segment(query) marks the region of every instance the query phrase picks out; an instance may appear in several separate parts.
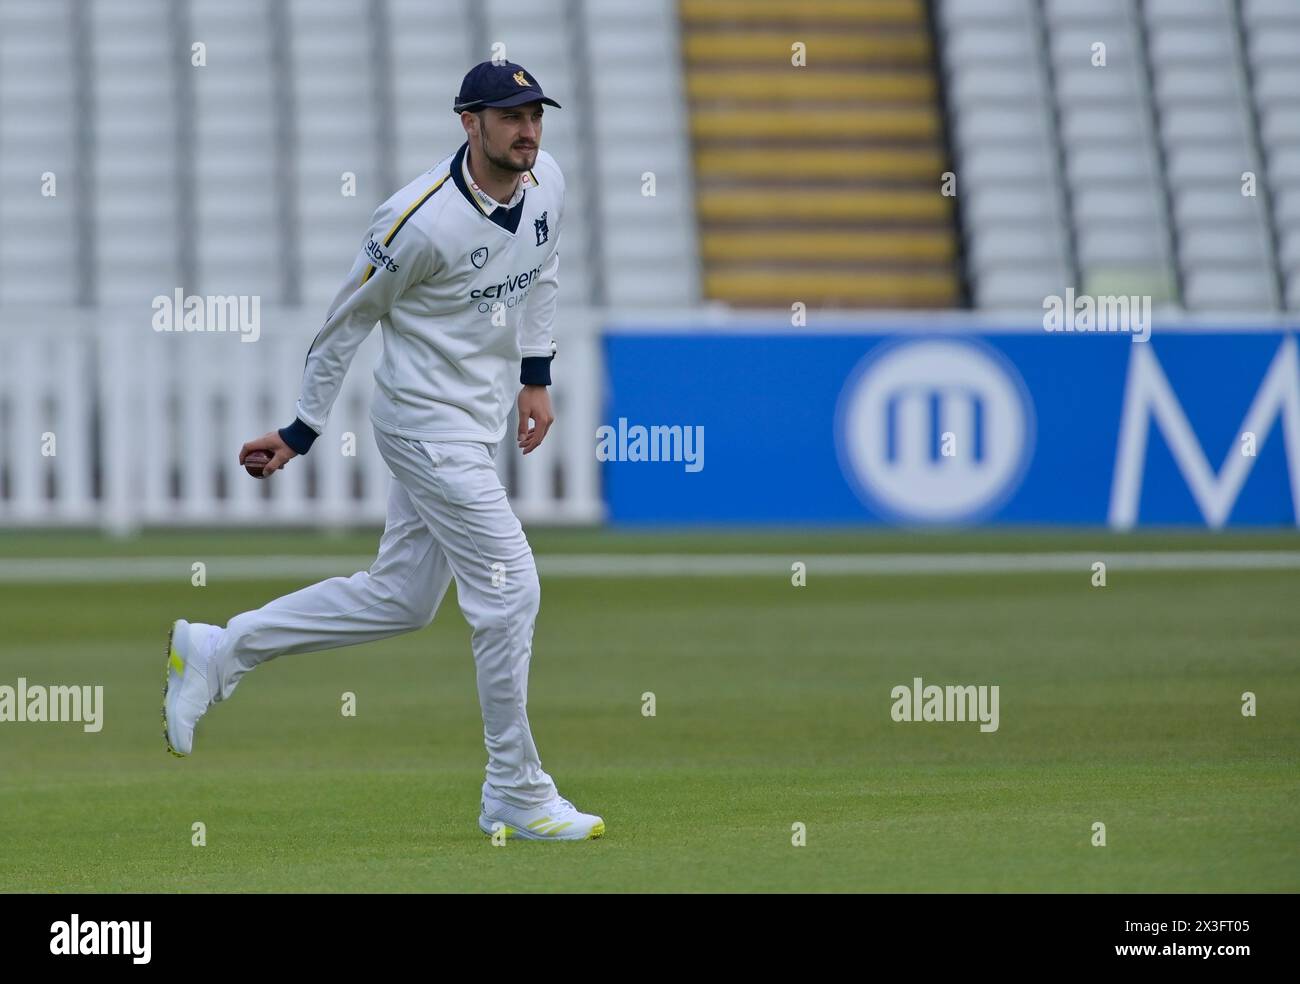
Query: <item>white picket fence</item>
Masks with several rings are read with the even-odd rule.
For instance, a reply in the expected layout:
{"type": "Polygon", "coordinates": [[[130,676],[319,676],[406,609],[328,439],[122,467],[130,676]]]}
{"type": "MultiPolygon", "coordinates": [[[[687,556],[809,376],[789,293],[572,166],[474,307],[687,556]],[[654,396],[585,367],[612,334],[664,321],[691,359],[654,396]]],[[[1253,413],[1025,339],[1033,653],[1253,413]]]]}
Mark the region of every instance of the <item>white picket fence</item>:
{"type": "MultiPolygon", "coordinates": [[[[326,430],[308,454],[265,483],[251,479],[237,463],[241,443],[291,421],[306,351],[319,326],[320,311],[262,307],[259,340],[246,343],[237,332],[156,332],[150,325],[152,310],[0,308],[0,526],[94,525],[122,534],[148,525],[296,525],[338,527],[383,522],[390,474],[375,448],[368,413],[374,368],[382,343],[378,328],[358,351],[326,430]],[[354,454],[347,454],[347,434],[354,435],[354,454]]],[[[590,311],[566,310],[556,324],[561,356],[554,361],[556,424],[541,449],[522,457],[507,434],[497,464],[517,512],[525,522],[566,524],[599,522],[604,514],[593,444],[603,391],[598,318],[590,311]]]]}

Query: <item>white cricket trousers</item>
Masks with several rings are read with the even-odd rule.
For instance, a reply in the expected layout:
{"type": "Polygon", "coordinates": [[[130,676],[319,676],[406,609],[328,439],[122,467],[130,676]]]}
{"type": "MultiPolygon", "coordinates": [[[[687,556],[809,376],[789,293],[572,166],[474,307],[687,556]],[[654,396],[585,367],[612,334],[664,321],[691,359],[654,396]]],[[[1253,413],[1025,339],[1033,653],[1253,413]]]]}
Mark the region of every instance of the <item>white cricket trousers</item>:
{"type": "Polygon", "coordinates": [[[472,629],[472,645],[488,759],[483,793],[525,809],[544,804],[558,795],[551,777],[542,769],[525,708],[533,631],[541,596],[533,554],[492,463],[497,447],[477,442],[421,442],[374,430],[377,444],[393,475],[385,528],[376,558],[369,570],[323,581],[231,618],[214,652],[216,701],[228,698],[244,674],[257,665],[285,654],[310,652],[374,641],[422,628],[431,622],[454,576],[460,608],[472,629]]]}

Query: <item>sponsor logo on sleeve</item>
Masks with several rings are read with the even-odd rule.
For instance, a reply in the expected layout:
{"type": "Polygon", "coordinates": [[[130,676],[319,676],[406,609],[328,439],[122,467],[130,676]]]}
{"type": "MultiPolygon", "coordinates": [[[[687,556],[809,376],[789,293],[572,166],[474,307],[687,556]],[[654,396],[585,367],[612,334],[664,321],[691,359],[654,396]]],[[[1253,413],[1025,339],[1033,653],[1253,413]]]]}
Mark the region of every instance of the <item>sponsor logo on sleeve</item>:
{"type": "Polygon", "coordinates": [[[366,245],[365,252],[376,266],[385,269],[389,272],[397,272],[399,266],[393,262],[393,254],[384,252],[383,248],[375,239],[371,238],[366,245]]]}

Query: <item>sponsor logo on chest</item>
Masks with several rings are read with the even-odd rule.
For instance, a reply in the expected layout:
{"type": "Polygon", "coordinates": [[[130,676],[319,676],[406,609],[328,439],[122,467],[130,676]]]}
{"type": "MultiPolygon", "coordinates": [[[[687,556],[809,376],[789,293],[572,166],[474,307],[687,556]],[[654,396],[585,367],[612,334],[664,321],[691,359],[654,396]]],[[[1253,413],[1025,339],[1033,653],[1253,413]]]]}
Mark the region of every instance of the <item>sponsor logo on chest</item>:
{"type": "Polygon", "coordinates": [[[507,276],[504,280],[486,287],[472,289],[470,296],[475,300],[483,298],[493,299],[506,297],[515,293],[527,290],[535,277],[540,274],[540,265],[529,270],[507,276]]]}

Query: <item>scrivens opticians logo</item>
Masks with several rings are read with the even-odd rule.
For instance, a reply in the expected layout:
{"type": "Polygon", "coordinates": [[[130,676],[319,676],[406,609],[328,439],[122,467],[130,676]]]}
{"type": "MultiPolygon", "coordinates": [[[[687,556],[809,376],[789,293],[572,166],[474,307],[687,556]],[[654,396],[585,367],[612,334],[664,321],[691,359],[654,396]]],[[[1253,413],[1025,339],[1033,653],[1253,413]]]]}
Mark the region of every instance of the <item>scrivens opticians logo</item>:
{"type": "Polygon", "coordinates": [[[389,272],[397,272],[399,266],[393,262],[393,253],[386,254],[380,244],[373,238],[368,241],[364,251],[378,267],[382,267],[389,272]]]}
{"type": "Polygon", "coordinates": [[[489,287],[478,287],[468,293],[473,300],[503,298],[516,292],[526,290],[535,277],[542,272],[541,266],[534,266],[534,268],[508,277],[499,283],[494,283],[489,287]]]}

